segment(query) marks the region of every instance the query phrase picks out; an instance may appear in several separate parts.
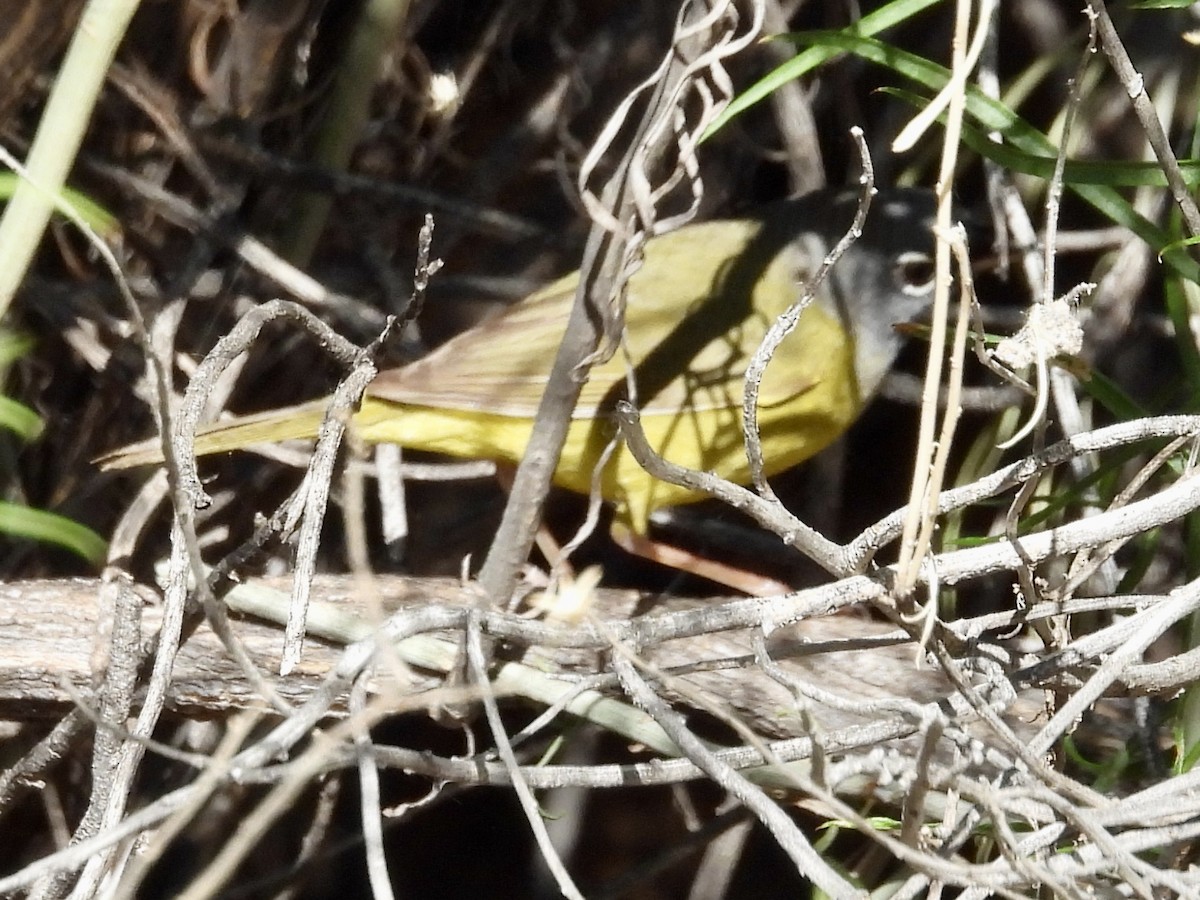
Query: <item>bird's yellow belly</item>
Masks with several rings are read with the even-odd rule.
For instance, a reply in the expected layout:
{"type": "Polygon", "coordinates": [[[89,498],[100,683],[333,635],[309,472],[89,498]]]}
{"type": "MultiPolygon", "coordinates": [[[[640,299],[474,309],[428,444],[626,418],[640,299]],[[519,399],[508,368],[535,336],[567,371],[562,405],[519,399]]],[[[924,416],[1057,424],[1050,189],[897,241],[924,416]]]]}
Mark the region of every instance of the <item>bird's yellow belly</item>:
{"type": "MultiPolygon", "coordinates": [[[[804,390],[770,406],[759,407],[759,421],[766,471],[769,476],[813,456],[843,433],[857,415],[861,406],[853,371],[853,355],[850,343],[832,338],[814,346],[805,340],[806,351],[785,343],[780,351],[821,353],[821,365],[806,368],[822,373],[804,390]]],[[[368,396],[352,422],[359,437],[368,443],[387,442],[458,457],[487,458],[515,463],[521,459],[533,431],[532,418],[497,415],[481,411],[433,408],[393,403],[368,396]]],[[[643,412],[641,423],[651,446],[669,461],[715,473],[735,483],[746,484],[751,480],[742,437],[741,384],[725,380],[690,391],[691,404],[671,412],[643,412]]],[[[605,466],[601,484],[602,495],[635,530],[643,533],[653,510],[703,499],[701,494],[651,478],[622,444],[605,466]]],[[[572,421],[554,477],[555,484],[587,495],[603,451],[617,430],[609,415],[572,421]]],[[[786,373],[788,366],[775,363],[768,368],[767,381],[786,373]]],[[[764,395],[782,396],[764,387],[764,395]]]]}

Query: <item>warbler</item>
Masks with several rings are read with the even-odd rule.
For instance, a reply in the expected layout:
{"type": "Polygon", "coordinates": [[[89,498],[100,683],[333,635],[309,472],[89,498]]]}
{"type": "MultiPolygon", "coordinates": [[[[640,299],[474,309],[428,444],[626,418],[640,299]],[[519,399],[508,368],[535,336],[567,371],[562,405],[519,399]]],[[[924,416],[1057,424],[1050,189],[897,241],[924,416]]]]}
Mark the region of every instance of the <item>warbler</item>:
{"type": "MultiPolygon", "coordinates": [[[[855,190],[824,190],[770,206],[749,217],[690,225],[647,241],[642,267],[628,280],[623,347],[588,373],[553,477],[557,484],[585,494],[615,429],[609,412],[628,392],[627,374],[632,370],[641,422],[651,446],[668,460],[743,484],[751,480],[741,427],[746,368],[771,324],[811,286],[816,270],[852,223],[860,198],[855,190]]],[[[904,342],[895,326],[915,320],[929,307],[933,294],[933,193],[923,189],[890,189],[875,195],[862,233],[838,261],[766,368],[758,398],[758,420],[767,476],[789,468],[822,450],[850,427],[881,384],[904,342]]],[[[536,409],[566,325],[579,277],[575,271],[454,338],[415,363],[377,375],[349,424],[362,443],[385,442],[460,457],[519,462],[532,433],[536,409]]],[[[203,425],[195,442],[199,456],[316,435],[327,403],[319,401],[203,425]]],[[[603,497],[615,505],[617,518],[643,534],[654,510],[703,499],[696,492],[651,478],[622,446],[606,461],[599,482],[603,497]]],[[[162,461],[156,441],[115,450],[99,461],[107,469],[162,461]]]]}

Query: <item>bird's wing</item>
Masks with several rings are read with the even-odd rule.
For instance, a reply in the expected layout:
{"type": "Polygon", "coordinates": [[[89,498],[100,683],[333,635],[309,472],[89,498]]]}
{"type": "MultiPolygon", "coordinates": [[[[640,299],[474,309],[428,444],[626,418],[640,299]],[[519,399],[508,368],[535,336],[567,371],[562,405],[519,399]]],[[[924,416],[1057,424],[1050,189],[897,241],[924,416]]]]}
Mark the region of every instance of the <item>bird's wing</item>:
{"type": "Polygon", "coordinates": [[[531,416],[536,412],[552,362],[563,337],[577,279],[571,274],[447,342],[423,358],[407,366],[381,372],[367,390],[372,397],[404,404],[472,411],[479,410],[510,416],[531,416]]]}
{"type": "MultiPolygon", "coordinates": [[[[745,288],[731,283],[730,265],[754,232],[743,222],[711,222],[655,239],[648,247],[643,267],[631,278],[627,297],[624,345],[608,360],[592,367],[576,408],[576,418],[591,418],[626,395],[626,376],[632,363],[643,413],[670,413],[686,408],[696,411],[740,405],[745,370],[772,321],[796,295],[793,269],[782,257],[750,275],[745,288]],[[720,246],[720,255],[708,250],[720,246]]],[[[393,402],[527,417],[535,414],[566,326],[577,283],[573,273],[441,346],[428,356],[404,368],[382,372],[369,387],[369,395],[393,402]]],[[[782,402],[813,387],[825,362],[825,350],[795,353],[808,339],[807,312],[774,361],[763,384],[760,402],[765,405],[782,402]]]]}

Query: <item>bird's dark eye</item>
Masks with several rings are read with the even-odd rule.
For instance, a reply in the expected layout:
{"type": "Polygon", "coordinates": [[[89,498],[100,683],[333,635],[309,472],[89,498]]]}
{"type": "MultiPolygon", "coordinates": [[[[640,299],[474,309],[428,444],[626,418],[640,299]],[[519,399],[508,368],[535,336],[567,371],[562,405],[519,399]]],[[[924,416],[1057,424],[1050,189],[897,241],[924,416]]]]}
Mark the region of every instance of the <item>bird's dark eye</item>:
{"type": "Polygon", "coordinates": [[[932,286],[935,274],[934,260],[930,255],[917,251],[908,251],[898,257],[893,269],[894,282],[899,290],[908,295],[922,295],[928,293],[932,286]]]}

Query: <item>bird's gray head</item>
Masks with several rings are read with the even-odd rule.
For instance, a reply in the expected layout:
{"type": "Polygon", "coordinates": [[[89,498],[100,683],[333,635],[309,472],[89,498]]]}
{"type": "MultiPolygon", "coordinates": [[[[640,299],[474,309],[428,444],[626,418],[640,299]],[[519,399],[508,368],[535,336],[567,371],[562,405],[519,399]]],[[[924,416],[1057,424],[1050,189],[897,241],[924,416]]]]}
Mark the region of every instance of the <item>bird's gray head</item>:
{"type": "MultiPolygon", "coordinates": [[[[916,320],[929,309],[933,298],[933,274],[935,196],[928,188],[883,189],[873,198],[861,237],[850,247],[833,268],[824,297],[845,328],[855,336],[855,366],[860,396],[865,400],[876,391],[897,357],[905,339],[894,326],[916,320]]],[[[818,261],[835,246],[852,224],[861,197],[855,189],[821,190],[788,203],[793,220],[812,224],[798,240],[812,248],[808,255],[818,261]]]]}

